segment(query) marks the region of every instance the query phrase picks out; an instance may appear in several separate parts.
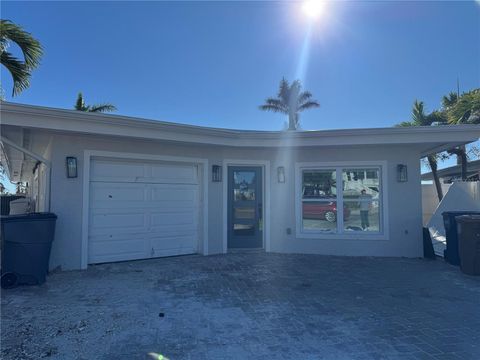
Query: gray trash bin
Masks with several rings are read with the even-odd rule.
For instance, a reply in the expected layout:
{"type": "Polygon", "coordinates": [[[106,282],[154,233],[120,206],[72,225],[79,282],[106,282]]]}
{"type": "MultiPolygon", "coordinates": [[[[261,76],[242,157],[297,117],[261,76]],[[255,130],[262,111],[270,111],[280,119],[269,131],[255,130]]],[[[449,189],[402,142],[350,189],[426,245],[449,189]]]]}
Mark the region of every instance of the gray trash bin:
{"type": "Polygon", "coordinates": [[[480,211],[447,211],[442,213],[444,224],[446,236],[446,248],[444,251],[444,259],[449,263],[456,266],[460,265],[460,261],[458,245],[457,224],[456,220],[458,216],[467,215],[480,215],[480,211]]]}
{"type": "Polygon", "coordinates": [[[459,243],[460,264],[462,272],[471,275],[480,275],[480,215],[465,215],[456,217],[459,243]]]}
{"type": "Polygon", "coordinates": [[[57,216],[52,213],[31,213],[19,215],[1,216],[2,258],[2,273],[1,284],[2,288],[8,288],[23,284],[41,284],[45,282],[48,269],[51,246],[54,236],[57,216]]]}

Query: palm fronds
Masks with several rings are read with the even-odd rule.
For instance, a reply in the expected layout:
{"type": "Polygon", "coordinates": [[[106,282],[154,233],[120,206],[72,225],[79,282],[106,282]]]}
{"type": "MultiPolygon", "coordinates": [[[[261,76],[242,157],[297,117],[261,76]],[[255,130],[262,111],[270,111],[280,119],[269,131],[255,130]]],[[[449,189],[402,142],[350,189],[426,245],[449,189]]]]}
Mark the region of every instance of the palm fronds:
{"type": "Polygon", "coordinates": [[[454,105],[458,101],[458,97],[457,93],[453,92],[451,92],[447,95],[442,97],[442,104],[443,108],[447,109],[454,105]]]}
{"type": "Polygon", "coordinates": [[[28,88],[30,85],[31,70],[26,67],[24,63],[13,56],[8,52],[2,52],[0,55],[0,61],[2,65],[6,68],[12,77],[13,81],[13,87],[12,96],[18,95],[22,91],[28,88]]]}
{"type": "Polygon", "coordinates": [[[279,89],[277,94],[277,98],[267,98],[264,104],[259,106],[260,110],[284,113],[289,115],[289,129],[294,130],[298,128],[299,122],[299,112],[321,106],[318,102],[312,99],[312,94],[307,91],[302,92],[301,82],[298,80],[293,81],[291,84],[283,77],[279,85],[279,89]]]}
{"type": "Polygon", "coordinates": [[[117,109],[114,105],[109,103],[105,103],[90,105],[86,105],[83,96],[84,95],[80,92],[77,97],[76,104],[75,102],[74,109],[78,111],[89,112],[112,112],[117,110],[117,109]]]}
{"type": "Polygon", "coordinates": [[[5,66],[12,76],[14,84],[12,94],[14,96],[29,87],[30,83],[31,71],[37,67],[43,54],[43,49],[39,41],[21,27],[8,20],[1,19],[0,22],[0,58],[1,64],[5,66]],[[20,60],[11,54],[8,50],[11,43],[17,44],[23,53],[24,61],[20,60]]]}
{"type": "Polygon", "coordinates": [[[104,104],[99,104],[91,105],[89,111],[92,112],[112,112],[117,110],[117,109],[114,105],[107,103],[102,103],[104,104]]]}
{"type": "Polygon", "coordinates": [[[316,108],[320,106],[320,105],[317,101],[311,100],[313,101],[307,101],[298,106],[298,112],[299,112],[303,111],[307,109],[316,108]]]}
{"type": "Polygon", "coordinates": [[[480,89],[475,89],[468,92],[462,94],[458,99],[455,104],[450,107],[447,112],[448,118],[448,122],[451,124],[460,124],[464,123],[471,124],[480,124],[480,89]]]}

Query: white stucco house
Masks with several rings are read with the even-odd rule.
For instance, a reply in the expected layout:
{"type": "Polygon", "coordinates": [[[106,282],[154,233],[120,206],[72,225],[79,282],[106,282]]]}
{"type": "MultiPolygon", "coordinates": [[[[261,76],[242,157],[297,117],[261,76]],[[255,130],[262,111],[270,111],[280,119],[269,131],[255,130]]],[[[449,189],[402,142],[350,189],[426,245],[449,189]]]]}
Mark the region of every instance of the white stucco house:
{"type": "Polygon", "coordinates": [[[479,139],[480,126],[471,125],[407,128],[386,128],[318,131],[244,131],[200,127],[114,115],[88,113],[3,102],[1,106],[1,127],[2,159],[12,180],[28,182],[28,194],[36,201],[36,211],[52,211],[58,215],[56,234],[51,256],[51,268],[84,269],[90,264],[195,253],[207,255],[224,253],[234,248],[259,248],[269,252],[302,253],[361,256],[393,256],[418,257],[423,256],[420,157],[479,139]]]}

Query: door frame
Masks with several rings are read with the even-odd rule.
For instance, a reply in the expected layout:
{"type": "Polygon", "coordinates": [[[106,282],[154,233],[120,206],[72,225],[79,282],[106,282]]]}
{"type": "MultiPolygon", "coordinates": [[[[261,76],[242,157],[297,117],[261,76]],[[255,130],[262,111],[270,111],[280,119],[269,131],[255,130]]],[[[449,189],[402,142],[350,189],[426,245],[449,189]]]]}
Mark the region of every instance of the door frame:
{"type": "Polygon", "coordinates": [[[266,160],[250,160],[228,159],[224,159],[222,168],[223,178],[223,253],[227,253],[228,249],[228,171],[228,166],[253,166],[260,167],[262,171],[262,196],[263,224],[262,245],[266,252],[269,252],[271,247],[270,240],[270,161],[266,160]]]}
{"type": "Polygon", "coordinates": [[[191,163],[199,166],[202,172],[199,177],[200,183],[201,204],[200,209],[200,215],[203,221],[201,222],[203,230],[200,233],[203,238],[198,244],[198,252],[208,256],[208,163],[207,159],[196,158],[146,154],[117,152],[90,150],[84,150],[83,165],[83,188],[82,211],[82,233],[81,256],[81,269],[87,269],[88,265],[88,243],[90,199],[90,165],[92,157],[103,157],[119,159],[146,161],[161,161],[183,163],[191,163]]]}

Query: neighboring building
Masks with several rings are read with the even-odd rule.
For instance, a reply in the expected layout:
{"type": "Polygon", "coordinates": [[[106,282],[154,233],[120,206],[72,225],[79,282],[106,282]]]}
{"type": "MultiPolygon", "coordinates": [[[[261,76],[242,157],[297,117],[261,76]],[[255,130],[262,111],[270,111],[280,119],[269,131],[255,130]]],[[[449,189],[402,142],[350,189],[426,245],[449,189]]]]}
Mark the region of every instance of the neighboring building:
{"type": "MultiPolygon", "coordinates": [[[[462,165],[458,164],[453,166],[442,169],[437,171],[439,177],[441,182],[445,184],[450,184],[457,181],[461,180],[461,166],[462,165]]],[[[476,160],[468,162],[467,169],[467,181],[480,181],[480,160],[476,160]]],[[[433,176],[431,172],[422,174],[421,179],[423,181],[433,181],[433,176]]]]}
{"type": "Polygon", "coordinates": [[[480,137],[480,127],[471,125],[315,131],[247,131],[207,128],[113,115],[99,114],[6,103],[1,103],[1,135],[3,154],[10,177],[15,181],[28,182],[28,194],[35,199],[39,211],[50,210],[58,215],[55,241],[52,248],[51,268],[84,269],[88,264],[194,253],[207,254],[225,253],[232,248],[261,248],[269,252],[302,253],[360,256],[394,256],[419,257],[423,256],[420,159],[428,154],[475,141],[480,137]],[[397,172],[408,168],[408,178],[397,172]],[[337,179],[342,179],[342,185],[337,187],[337,179]],[[367,190],[361,198],[361,189],[367,190]]]}

